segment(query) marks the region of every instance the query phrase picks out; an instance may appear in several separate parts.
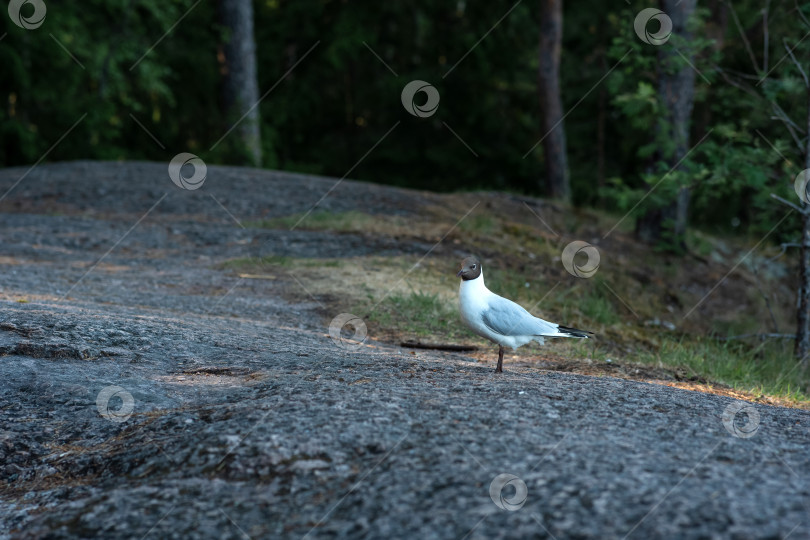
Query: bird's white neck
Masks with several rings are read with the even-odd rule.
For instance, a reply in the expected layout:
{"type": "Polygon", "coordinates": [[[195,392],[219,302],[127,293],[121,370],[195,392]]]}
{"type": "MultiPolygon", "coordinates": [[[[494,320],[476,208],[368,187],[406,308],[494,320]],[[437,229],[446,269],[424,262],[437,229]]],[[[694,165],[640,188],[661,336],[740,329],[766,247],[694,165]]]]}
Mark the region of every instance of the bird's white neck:
{"type": "Polygon", "coordinates": [[[477,278],[470,280],[461,280],[460,287],[460,294],[465,295],[485,295],[490,292],[485,285],[483,270],[477,278]]]}

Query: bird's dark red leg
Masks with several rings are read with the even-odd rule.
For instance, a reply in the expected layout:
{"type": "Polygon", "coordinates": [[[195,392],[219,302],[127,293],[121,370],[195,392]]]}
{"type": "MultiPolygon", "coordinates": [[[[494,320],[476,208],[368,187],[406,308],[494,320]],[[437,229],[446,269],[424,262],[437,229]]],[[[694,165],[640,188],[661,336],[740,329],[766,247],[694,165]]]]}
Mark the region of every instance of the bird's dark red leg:
{"type": "Polygon", "coordinates": [[[499,344],[499,350],[498,363],[495,372],[498,373],[502,373],[503,371],[502,367],[503,361],[504,350],[502,345],[501,347],[499,344]]]}

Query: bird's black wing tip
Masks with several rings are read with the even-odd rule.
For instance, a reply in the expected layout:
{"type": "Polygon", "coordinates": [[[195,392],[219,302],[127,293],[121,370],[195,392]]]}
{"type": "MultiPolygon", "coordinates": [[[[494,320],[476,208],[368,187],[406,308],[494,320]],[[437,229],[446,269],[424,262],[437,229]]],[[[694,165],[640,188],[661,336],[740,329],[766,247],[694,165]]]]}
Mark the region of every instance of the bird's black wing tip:
{"type": "Polygon", "coordinates": [[[567,327],[560,325],[558,327],[558,331],[576,337],[584,338],[588,338],[593,335],[595,335],[593,332],[581,330],[579,329],[567,327]]]}

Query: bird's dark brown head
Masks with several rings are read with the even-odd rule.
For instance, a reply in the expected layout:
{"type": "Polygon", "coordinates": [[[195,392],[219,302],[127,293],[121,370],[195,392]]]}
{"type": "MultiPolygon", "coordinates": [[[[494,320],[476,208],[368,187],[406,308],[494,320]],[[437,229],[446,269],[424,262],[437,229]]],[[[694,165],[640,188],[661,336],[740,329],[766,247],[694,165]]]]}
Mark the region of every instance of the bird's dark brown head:
{"type": "Polygon", "coordinates": [[[461,263],[461,268],[456,275],[466,281],[478,278],[481,274],[481,263],[476,257],[471,256],[464,259],[461,263]]]}

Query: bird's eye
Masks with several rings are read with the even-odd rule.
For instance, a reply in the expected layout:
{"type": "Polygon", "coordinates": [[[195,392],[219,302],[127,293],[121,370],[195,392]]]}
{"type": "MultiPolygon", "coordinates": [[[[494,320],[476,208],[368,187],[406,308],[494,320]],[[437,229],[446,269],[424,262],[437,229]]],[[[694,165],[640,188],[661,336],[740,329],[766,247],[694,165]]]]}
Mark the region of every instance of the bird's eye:
{"type": "Polygon", "coordinates": [[[471,269],[475,269],[476,268],[476,264],[473,264],[471,267],[471,269]]]}

